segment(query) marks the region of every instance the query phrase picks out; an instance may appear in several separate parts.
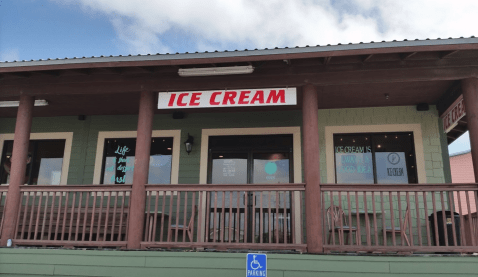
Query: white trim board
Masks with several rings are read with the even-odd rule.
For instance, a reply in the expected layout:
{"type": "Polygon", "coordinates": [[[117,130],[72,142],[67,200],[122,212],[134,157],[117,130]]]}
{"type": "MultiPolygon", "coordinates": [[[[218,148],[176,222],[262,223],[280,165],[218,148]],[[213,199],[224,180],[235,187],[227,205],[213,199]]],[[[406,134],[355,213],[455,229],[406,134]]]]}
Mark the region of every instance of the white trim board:
{"type": "MultiPolygon", "coordinates": [[[[67,185],[68,175],[72,148],[73,132],[56,132],[52,133],[30,133],[30,140],[35,140],[58,139],[65,139],[65,146],[62,167],[60,182],[60,185],[67,185]]],[[[0,134],[0,158],[3,154],[3,148],[5,140],[14,140],[14,134],[0,134]]],[[[1,185],[7,185],[6,183],[1,185]]]]}
{"type": "MultiPolygon", "coordinates": [[[[98,185],[100,184],[101,176],[102,161],[104,149],[104,143],[105,139],[109,138],[113,139],[118,138],[137,138],[137,131],[106,131],[104,132],[99,132],[98,135],[94,173],[93,184],[98,185]]],[[[171,184],[178,184],[179,174],[179,164],[180,148],[181,130],[152,130],[152,137],[173,137],[172,163],[171,168],[171,184]]]]}

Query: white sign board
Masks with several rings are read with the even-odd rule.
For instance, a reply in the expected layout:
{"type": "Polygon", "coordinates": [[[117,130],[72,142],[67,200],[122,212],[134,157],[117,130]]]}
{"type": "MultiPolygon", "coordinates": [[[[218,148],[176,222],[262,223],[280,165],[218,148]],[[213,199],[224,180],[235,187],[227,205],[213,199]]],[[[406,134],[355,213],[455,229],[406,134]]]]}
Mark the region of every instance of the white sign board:
{"type": "Polygon", "coordinates": [[[158,109],[199,108],[230,107],[259,106],[297,105],[296,88],[270,88],[268,89],[251,89],[229,90],[194,91],[184,92],[160,92],[158,96],[158,109]]]}
{"type": "Polygon", "coordinates": [[[404,152],[376,152],[375,155],[377,174],[377,183],[382,184],[404,184],[408,183],[408,174],[406,165],[405,154],[404,152]]]}
{"type": "Polygon", "coordinates": [[[453,103],[441,117],[443,122],[443,128],[445,132],[446,133],[447,133],[453,129],[458,123],[458,121],[466,115],[465,110],[463,95],[460,95],[457,100],[453,103]]]}

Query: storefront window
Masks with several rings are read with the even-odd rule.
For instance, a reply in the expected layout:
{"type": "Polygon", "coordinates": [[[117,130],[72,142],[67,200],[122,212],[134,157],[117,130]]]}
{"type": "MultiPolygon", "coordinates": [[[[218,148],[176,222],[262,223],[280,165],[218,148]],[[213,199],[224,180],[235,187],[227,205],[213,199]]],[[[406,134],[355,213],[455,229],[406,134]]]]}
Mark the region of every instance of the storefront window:
{"type": "MultiPolygon", "coordinates": [[[[29,145],[26,171],[24,183],[30,185],[59,185],[61,180],[64,151],[65,151],[65,139],[53,139],[51,140],[30,140],[29,145]]],[[[12,158],[13,144],[13,140],[6,140],[4,143],[1,161],[0,178],[2,184],[8,184],[10,180],[11,162],[12,158]]]]}
{"type": "Polygon", "coordinates": [[[387,184],[417,183],[416,161],[413,140],[413,134],[408,132],[402,133],[380,133],[340,134],[334,135],[335,169],[337,183],[374,184],[372,183],[387,184]]]}
{"type": "MultiPolygon", "coordinates": [[[[133,177],[135,161],[135,156],[136,138],[110,138],[105,140],[101,184],[133,184],[133,177]]],[[[172,155],[173,139],[156,137],[152,139],[151,145],[148,184],[171,184],[171,179],[172,155]]]]}

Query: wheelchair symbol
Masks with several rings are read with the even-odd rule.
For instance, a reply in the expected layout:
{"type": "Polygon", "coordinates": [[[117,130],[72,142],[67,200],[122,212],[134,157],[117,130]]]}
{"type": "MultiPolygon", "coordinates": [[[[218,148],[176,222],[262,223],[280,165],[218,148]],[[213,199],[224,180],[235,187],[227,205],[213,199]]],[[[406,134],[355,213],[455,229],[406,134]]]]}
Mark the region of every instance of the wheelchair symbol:
{"type": "Polygon", "coordinates": [[[255,259],[257,255],[253,255],[253,261],[251,261],[250,266],[253,270],[256,270],[262,268],[262,267],[258,261],[255,260],[257,259],[255,259]]]}

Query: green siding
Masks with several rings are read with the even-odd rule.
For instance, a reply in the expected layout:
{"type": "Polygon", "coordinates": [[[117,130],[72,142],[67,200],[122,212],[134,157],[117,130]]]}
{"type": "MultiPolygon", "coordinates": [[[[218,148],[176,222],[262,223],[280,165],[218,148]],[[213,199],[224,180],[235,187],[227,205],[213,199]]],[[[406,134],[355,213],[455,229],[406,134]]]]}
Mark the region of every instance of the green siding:
{"type": "MultiPolygon", "coordinates": [[[[340,109],[325,109],[319,110],[319,119],[321,182],[326,183],[327,179],[324,126],[368,125],[387,124],[421,124],[422,130],[427,182],[432,183],[443,183],[450,180],[446,137],[442,131],[439,118],[435,106],[431,106],[429,111],[417,112],[415,106],[362,108],[340,109]]],[[[271,127],[302,126],[302,118],[301,111],[272,111],[270,112],[195,113],[187,114],[185,118],[180,120],[174,120],[170,114],[155,115],[153,129],[160,130],[181,129],[181,142],[185,141],[189,132],[195,139],[194,149],[189,156],[181,143],[180,153],[179,183],[189,183],[193,184],[199,182],[199,173],[201,134],[201,129],[218,128],[238,128],[271,127]]],[[[33,118],[32,132],[74,132],[72,150],[68,180],[68,184],[92,184],[95,162],[98,131],[133,131],[137,129],[137,116],[119,115],[117,116],[87,116],[85,121],[80,121],[75,117],[33,118]]],[[[0,133],[14,133],[15,119],[9,118],[0,118],[0,133]]]]}
{"type": "MultiPolygon", "coordinates": [[[[0,274],[7,276],[198,276],[216,276],[241,277],[245,276],[246,253],[227,253],[148,251],[66,250],[58,249],[17,249],[1,248],[0,253],[0,274]]],[[[447,276],[478,276],[478,256],[450,256],[446,257],[434,256],[427,257],[421,256],[366,256],[332,255],[278,254],[268,254],[268,276],[402,276],[447,276]]]]}

